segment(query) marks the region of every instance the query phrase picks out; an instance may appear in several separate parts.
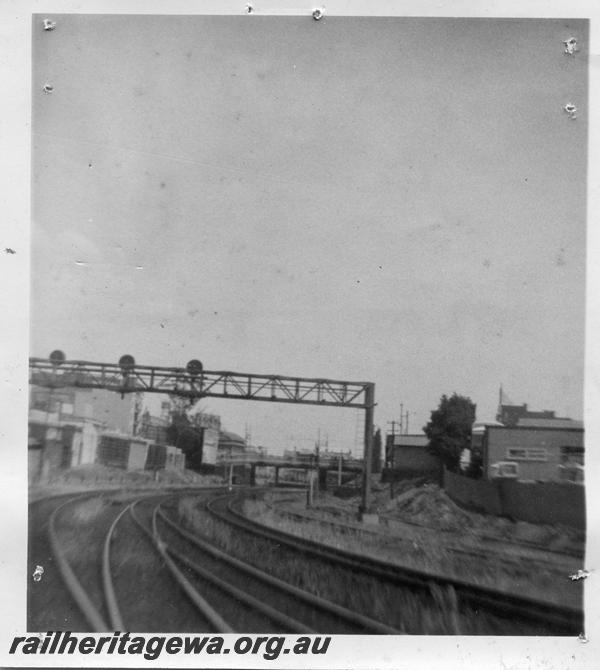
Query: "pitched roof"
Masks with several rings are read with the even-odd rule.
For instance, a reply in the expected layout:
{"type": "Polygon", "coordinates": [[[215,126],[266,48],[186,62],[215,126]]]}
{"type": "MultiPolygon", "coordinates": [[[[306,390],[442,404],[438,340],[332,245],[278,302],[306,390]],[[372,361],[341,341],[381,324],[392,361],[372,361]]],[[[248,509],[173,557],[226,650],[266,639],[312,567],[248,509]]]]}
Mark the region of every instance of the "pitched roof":
{"type": "Polygon", "coordinates": [[[229,444],[242,446],[246,446],[244,438],[235,433],[228,431],[220,431],[219,438],[219,444],[221,445],[225,444],[229,445],[229,444]]]}

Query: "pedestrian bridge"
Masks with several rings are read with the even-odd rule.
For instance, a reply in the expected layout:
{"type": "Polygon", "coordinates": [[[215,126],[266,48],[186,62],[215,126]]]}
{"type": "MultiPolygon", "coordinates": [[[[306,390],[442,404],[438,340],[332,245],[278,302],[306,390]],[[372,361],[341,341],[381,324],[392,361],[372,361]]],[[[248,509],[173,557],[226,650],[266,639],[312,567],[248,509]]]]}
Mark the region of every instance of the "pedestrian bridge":
{"type": "Polygon", "coordinates": [[[273,467],[275,471],[275,484],[279,483],[279,474],[281,469],[305,470],[307,473],[311,471],[318,474],[320,488],[325,489],[327,485],[327,472],[332,471],[338,471],[341,482],[342,473],[361,473],[363,469],[363,461],[359,459],[338,457],[320,457],[302,454],[295,457],[285,456],[270,456],[254,452],[219,455],[216,464],[229,469],[230,483],[234,478],[233,473],[235,466],[250,466],[250,485],[254,486],[256,482],[256,468],[273,467]]]}
{"type": "Polygon", "coordinates": [[[297,469],[313,469],[336,470],[359,472],[363,470],[363,460],[345,457],[320,457],[303,455],[296,457],[267,455],[254,452],[246,452],[235,454],[221,454],[217,459],[217,464],[226,465],[248,465],[256,467],[269,467],[297,469]]]}

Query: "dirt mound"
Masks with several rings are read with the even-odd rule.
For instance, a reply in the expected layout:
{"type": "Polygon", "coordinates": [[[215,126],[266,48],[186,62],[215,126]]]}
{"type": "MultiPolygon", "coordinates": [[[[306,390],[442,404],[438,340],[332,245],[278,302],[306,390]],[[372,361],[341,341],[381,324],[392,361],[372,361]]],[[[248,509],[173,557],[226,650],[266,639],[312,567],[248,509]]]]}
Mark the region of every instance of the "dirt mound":
{"type": "Polygon", "coordinates": [[[582,531],[564,526],[545,524],[535,524],[470,511],[460,507],[449,498],[443,489],[434,484],[415,485],[414,481],[396,489],[398,493],[393,500],[389,500],[379,509],[387,516],[426,527],[446,531],[457,531],[468,533],[470,537],[492,537],[547,547],[555,551],[568,550],[583,550],[585,536],[582,531]]]}
{"type": "Polygon", "coordinates": [[[434,484],[425,484],[421,486],[413,486],[402,491],[392,500],[387,503],[384,511],[392,516],[424,526],[446,530],[462,530],[474,525],[471,515],[457,507],[449,498],[443,489],[434,484]]]}

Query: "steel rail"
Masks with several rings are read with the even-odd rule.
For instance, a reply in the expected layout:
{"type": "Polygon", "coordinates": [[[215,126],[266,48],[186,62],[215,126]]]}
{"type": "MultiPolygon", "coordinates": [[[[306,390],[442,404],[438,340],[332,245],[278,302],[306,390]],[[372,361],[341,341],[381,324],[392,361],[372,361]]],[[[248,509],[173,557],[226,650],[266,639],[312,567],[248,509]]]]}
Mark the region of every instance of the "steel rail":
{"type": "Polygon", "coordinates": [[[162,541],[158,538],[156,529],[155,518],[153,520],[152,531],[148,530],[137,516],[134,509],[138,501],[136,501],[129,506],[131,516],[137,524],[148,537],[159,554],[173,577],[188,598],[198,610],[215,628],[218,633],[231,633],[235,632],[232,628],[194,587],[176,565],[173,560],[168,554],[162,541]]]}
{"type": "Polygon", "coordinates": [[[218,560],[224,561],[230,565],[263,582],[282,590],[307,603],[374,633],[399,635],[403,632],[363,615],[352,611],[344,607],[292,585],[234,557],[194,534],[190,533],[173,522],[160,510],[161,518],[167,522],[176,531],[195,545],[218,560]]]}
{"type": "Polygon", "coordinates": [[[127,505],[117,516],[112,523],[107,533],[103,547],[102,562],[102,578],[104,594],[110,622],[114,631],[122,631],[126,629],[119,609],[110,568],[110,549],[114,532],[119,521],[129,509],[131,505],[127,505]]]}
{"type": "MultiPolygon", "coordinates": [[[[411,541],[396,535],[392,536],[377,527],[371,528],[362,528],[357,524],[349,523],[335,519],[321,517],[289,509],[277,501],[275,504],[264,502],[270,510],[289,518],[306,522],[311,521],[339,528],[345,528],[386,538],[393,537],[404,542],[411,541]]],[[[461,547],[445,544],[444,549],[453,553],[477,558],[485,561],[492,560],[500,560],[505,564],[520,565],[520,561],[528,557],[508,555],[500,555],[490,554],[481,549],[469,547],[461,547]]],[[[574,555],[567,554],[545,550],[545,556],[535,557],[536,565],[556,570],[557,563],[552,560],[559,557],[574,558],[574,555]]],[[[511,543],[509,547],[519,549],[524,548],[528,550],[534,549],[541,552],[543,548],[540,544],[536,547],[511,543]]],[[[419,526],[428,531],[437,531],[434,527],[419,526]]],[[[443,576],[431,572],[434,577],[443,576]]],[[[449,536],[449,531],[440,531],[449,536]]],[[[501,541],[495,540],[497,544],[502,545],[501,541]]],[[[410,524],[414,527],[419,527],[418,524],[410,524]]],[[[379,518],[387,518],[381,514],[379,518]]],[[[398,520],[402,523],[407,523],[402,520],[398,520]]]]}
{"type": "Polygon", "coordinates": [[[70,499],[58,506],[52,513],[49,518],[48,529],[48,539],[58,567],[64,583],[67,589],[75,601],[80,610],[91,627],[91,632],[105,632],[111,630],[100,613],[92,602],[88,594],[77,578],[66,557],[60,545],[55,525],[56,519],[60,510],[76,501],[90,496],[86,495],[70,499]]]}
{"type": "Polygon", "coordinates": [[[227,496],[217,497],[206,503],[207,510],[221,520],[290,547],[305,554],[317,556],[334,564],[342,565],[399,585],[422,591],[430,588],[431,582],[443,586],[451,586],[456,590],[460,602],[475,609],[484,608],[488,611],[504,618],[512,618],[519,617],[536,623],[545,622],[560,634],[567,635],[578,635],[583,629],[583,612],[576,608],[561,606],[476,585],[453,578],[445,578],[434,574],[403,567],[341,549],[329,546],[280,530],[276,530],[251,519],[234,509],[233,503],[237,496],[227,496]],[[227,507],[228,515],[215,509],[215,505],[229,499],[227,507]]]}
{"type": "MultiPolygon", "coordinates": [[[[291,632],[298,633],[313,634],[317,632],[260,600],[215,575],[163,542],[166,551],[181,563],[205,580],[211,583],[230,596],[254,609],[274,621],[284,626],[291,632]]],[[[159,505],[155,510],[154,514],[158,513],[161,518],[165,523],[173,528],[174,532],[178,532],[159,505]]]]}

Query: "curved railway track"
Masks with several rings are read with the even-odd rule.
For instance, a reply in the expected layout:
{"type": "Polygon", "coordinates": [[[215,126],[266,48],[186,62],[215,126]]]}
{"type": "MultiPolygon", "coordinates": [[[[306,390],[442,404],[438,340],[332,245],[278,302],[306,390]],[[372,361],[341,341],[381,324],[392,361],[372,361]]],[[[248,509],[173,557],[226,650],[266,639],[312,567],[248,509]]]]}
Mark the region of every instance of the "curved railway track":
{"type": "Polygon", "coordinates": [[[80,632],[89,630],[89,625],[77,604],[63,584],[62,577],[49,540],[49,522],[53,512],[72,496],[62,496],[51,498],[44,498],[32,502],[29,507],[28,550],[27,630],[37,631],[66,630],[80,632]]]}
{"type": "Polygon", "coordinates": [[[45,564],[42,581],[30,584],[28,596],[28,630],[109,631],[252,632],[366,634],[431,633],[419,622],[407,622],[392,612],[388,605],[403,594],[410,594],[413,619],[423,616],[418,610],[432,606],[449,610],[447,633],[578,635],[583,629],[583,616],[580,610],[552,605],[396,565],[311,541],[264,525],[245,517],[239,510],[240,496],[198,489],[147,493],[97,492],[37,501],[30,506],[29,565],[45,564]],[[203,513],[232,532],[242,552],[222,547],[218,537],[192,532],[186,518],[182,526],[179,503],[183,499],[191,499],[203,513]],[[327,580],[334,575],[351,597],[353,589],[373,587],[374,605],[379,593],[391,598],[374,608],[328,589],[327,580]],[[303,584],[300,574],[309,564],[319,583],[303,584]],[[459,617],[479,619],[478,628],[465,630],[459,617]],[[260,560],[268,556],[278,562],[279,575],[260,560]],[[260,559],[253,562],[242,549],[252,546],[260,559]]]}
{"type": "MultiPolygon", "coordinates": [[[[443,538],[442,544],[445,550],[458,555],[477,559],[483,562],[495,561],[500,558],[505,565],[511,564],[518,568],[521,560],[534,558],[536,565],[554,569],[559,565],[563,568],[567,561],[579,567],[584,557],[582,551],[567,550],[555,551],[536,543],[511,540],[507,542],[494,537],[478,537],[478,548],[470,545],[460,547],[447,541],[452,535],[452,531],[440,530],[384,515],[380,515],[380,520],[429,532],[443,538]],[[516,550],[518,554],[506,552],[507,544],[509,551],[516,550]]],[[[266,502],[267,507],[277,514],[301,522],[316,522],[322,525],[337,528],[348,529],[375,536],[389,538],[390,534],[380,527],[370,528],[361,524],[349,522],[315,513],[311,513],[288,508],[285,503],[297,503],[298,498],[284,498],[276,501],[266,502]]],[[[397,541],[413,543],[412,535],[408,532],[408,537],[402,537],[397,533],[391,536],[397,541]]]]}
{"type": "Polygon", "coordinates": [[[257,607],[276,622],[288,627],[295,632],[307,632],[357,634],[373,633],[380,634],[397,634],[401,632],[390,626],[292,585],[221,550],[213,544],[187,531],[171,519],[161,508],[154,512],[164,523],[166,528],[177,535],[179,547],[184,540],[186,554],[169,547],[168,552],[183,564],[219,585],[222,590],[230,591],[241,603],[245,601],[253,607],[257,607]],[[201,560],[202,564],[190,560],[188,556],[191,548],[197,561],[201,560]],[[294,620],[288,615],[281,615],[285,612],[294,612],[294,620]],[[210,567],[208,574],[205,567],[208,563],[210,567]]]}
{"type": "MultiPolygon", "coordinates": [[[[397,634],[401,632],[384,623],[305,591],[228,555],[206,540],[189,533],[173,519],[175,493],[118,496],[89,494],[51,503],[46,526],[46,539],[65,588],[55,585],[54,591],[62,591],[81,613],[77,626],[53,625],[53,630],[84,630],[98,632],[113,630],[145,631],[242,632],[274,632],[360,634],[397,634]],[[72,540],[80,534],[85,546],[80,547],[72,540]]],[[[42,624],[39,630],[50,629],[42,624]]]]}
{"type": "Polygon", "coordinates": [[[471,584],[454,579],[448,579],[388,563],[344,550],[328,546],[279,530],[271,528],[245,517],[236,506],[239,496],[228,495],[213,499],[206,504],[206,509],[216,518],[238,529],[262,538],[273,545],[283,546],[296,553],[343,568],[350,572],[372,577],[388,584],[420,594],[425,598],[436,588],[451,589],[456,595],[458,608],[462,611],[468,609],[477,614],[488,613],[505,622],[514,634],[528,634],[577,635],[583,630],[583,614],[581,610],[569,607],[564,607],[471,584]]]}
{"type": "Polygon", "coordinates": [[[186,632],[218,630],[216,626],[180,593],[166,563],[145,528],[139,526],[131,514],[134,503],[141,498],[157,501],[173,493],[119,496],[116,491],[87,494],[43,503],[49,516],[33,521],[42,521],[30,538],[30,556],[47,555],[42,587],[37,584],[29,588],[28,629],[33,630],[105,631],[120,630],[155,632],[174,630],[186,632]],[[72,616],[63,617],[61,606],[72,616]],[[46,582],[45,575],[53,578],[46,582]],[[45,551],[39,552],[46,545],[45,551]]]}

